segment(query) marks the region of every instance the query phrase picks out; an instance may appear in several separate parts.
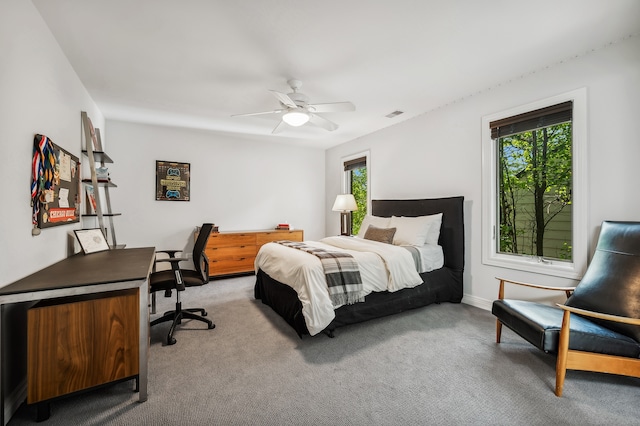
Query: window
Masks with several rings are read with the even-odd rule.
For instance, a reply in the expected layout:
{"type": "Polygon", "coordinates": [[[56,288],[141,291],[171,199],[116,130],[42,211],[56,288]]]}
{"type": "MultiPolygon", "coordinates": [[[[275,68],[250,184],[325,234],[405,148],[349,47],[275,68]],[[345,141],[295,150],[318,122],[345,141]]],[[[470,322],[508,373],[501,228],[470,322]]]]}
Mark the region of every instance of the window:
{"type": "Polygon", "coordinates": [[[343,160],[344,178],[344,183],[345,193],[350,193],[354,195],[358,210],[351,213],[351,224],[352,234],[355,235],[358,233],[361,224],[368,210],[368,189],[369,185],[368,178],[368,170],[367,166],[369,153],[365,152],[348,158],[343,160]]]}
{"type": "Polygon", "coordinates": [[[483,118],[483,262],[487,264],[578,279],[586,267],[587,242],[586,233],[585,166],[586,160],[586,95],[584,89],[483,118]]]}

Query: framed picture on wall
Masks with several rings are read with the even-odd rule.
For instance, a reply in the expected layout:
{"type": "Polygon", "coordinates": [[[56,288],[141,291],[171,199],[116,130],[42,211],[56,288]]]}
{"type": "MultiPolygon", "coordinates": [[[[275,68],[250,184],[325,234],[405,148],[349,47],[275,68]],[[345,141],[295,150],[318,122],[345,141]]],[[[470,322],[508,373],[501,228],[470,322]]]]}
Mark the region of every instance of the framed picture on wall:
{"type": "Polygon", "coordinates": [[[36,134],[33,141],[33,156],[30,163],[32,180],[31,187],[32,222],[35,227],[42,229],[60,225],[76,223],[80,222],[80,204],[82,196],[80,189],[80,163],[78,158],[54,143],[46,135],[36,134]]]}
{"type": "Polygon", "coordinates": [[[173,162],[165,161],[156,161],[156,200],[161,201],[190,201],[190,163],[173,162]]]}

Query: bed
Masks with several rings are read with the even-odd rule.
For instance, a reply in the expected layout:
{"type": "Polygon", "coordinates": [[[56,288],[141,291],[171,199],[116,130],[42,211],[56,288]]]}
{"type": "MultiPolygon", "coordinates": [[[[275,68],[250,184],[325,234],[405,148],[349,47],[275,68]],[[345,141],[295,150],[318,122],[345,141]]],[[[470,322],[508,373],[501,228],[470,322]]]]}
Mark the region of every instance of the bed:
{"type": "MultiPolygon", "coordinates": [[[[459,303],[463,295],[464,245],[463,196],[442,198],[406,200],[373,200],[371,214],[376,217],[420,217],[442,213],[442,220],[437,244],[441,247],[443,258],[443,266],[428,272],[422,272],[418,274],[423,283],[394,291],[374,291],[366,295],[363,302],[344,305],[332,310],[332,319],[322,330],[332,338],[336,328],[390,315],[436,303],[445,302],[459,303]]],[[[291,326],[299,336],[318,333],[317,323],[310,331],[303,313],[303,305],[292,283],[278,281],[262,269],[260,262],[261,255],[259,252],[256,262],[256,283],[254,289],[255,298],[269,306],[291,326]]],[[[277,250],[288,250],[291,257],[283,259],[291,263],[290,259],[301,256],[296,249],[285,247],[277,250]]],[[[307,305],[305,313],[309,313],[307,305]]],[[[271,275],[278,276],[273,271],[271,275]]],[[[264,269],[268,270],[265,263],[264,269]]]]}

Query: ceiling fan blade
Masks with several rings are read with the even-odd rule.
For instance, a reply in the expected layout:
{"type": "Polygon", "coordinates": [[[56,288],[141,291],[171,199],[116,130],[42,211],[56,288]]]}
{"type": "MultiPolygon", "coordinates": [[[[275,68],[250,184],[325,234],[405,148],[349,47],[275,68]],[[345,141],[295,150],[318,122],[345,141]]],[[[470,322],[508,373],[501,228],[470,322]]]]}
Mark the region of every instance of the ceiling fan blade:
{"type": "Polygon", "coordinates": [[[283,109],[280,109],[278,110],[268,111],[251,113],[237,114],[231,115],[232,117],[245,116],[254,116],[258,115],[275,114],[281,113],[287,110],[283,109]]]}
{"type": "Polygon", "coordinates": [[[310,118],[309,122],[315,125],[323,128],[329,131],[333,131],[337,129],[339,126],[335,123],[323,117],[319,116],[315,114],[309,114],[310,118]]]}
{"type": "Polygon", "coordinates": [[[355,110],[355,105],[350,102],[333,102],[335,103],[330,103],[312,104],[308,105],[308,109],[313,112],[317,113],[332,112],[346,112],[355,110]]]}
{"type": "Polygon", "coordinates": [[[272,134],[276,134],[282,132],[287,126],[285,122],[284,121],[280,121],[278,125],[272,130],[272,134]]]}
{"type": "Polygon", "coordinates": [[[280,92],[278,92],[274,90],[269,90],[282,104],[290,108],[296,108],[298,107],[292,99],[287,95],[280,92]]]}

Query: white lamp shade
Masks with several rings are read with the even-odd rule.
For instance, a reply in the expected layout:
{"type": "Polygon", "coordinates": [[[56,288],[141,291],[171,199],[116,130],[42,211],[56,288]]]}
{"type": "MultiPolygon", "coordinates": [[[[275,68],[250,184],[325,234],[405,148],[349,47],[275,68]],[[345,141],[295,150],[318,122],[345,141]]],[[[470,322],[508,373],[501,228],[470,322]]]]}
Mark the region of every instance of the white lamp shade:
{"type": "Polygon", "coordinates": [[[283,114],[282,120],[289,125],[296,127],[301,126],[308,122],[310,118],[306,112],[300,111],[291,111],[283,114]]]}
{"type": "Polygon", "coordinates": [[[332,209],[334,211],[348,212],[349,211],[357,211],[358,209],[355,198],[354,198],[353,194],[341,194],[337,196],[332,209]]]}

